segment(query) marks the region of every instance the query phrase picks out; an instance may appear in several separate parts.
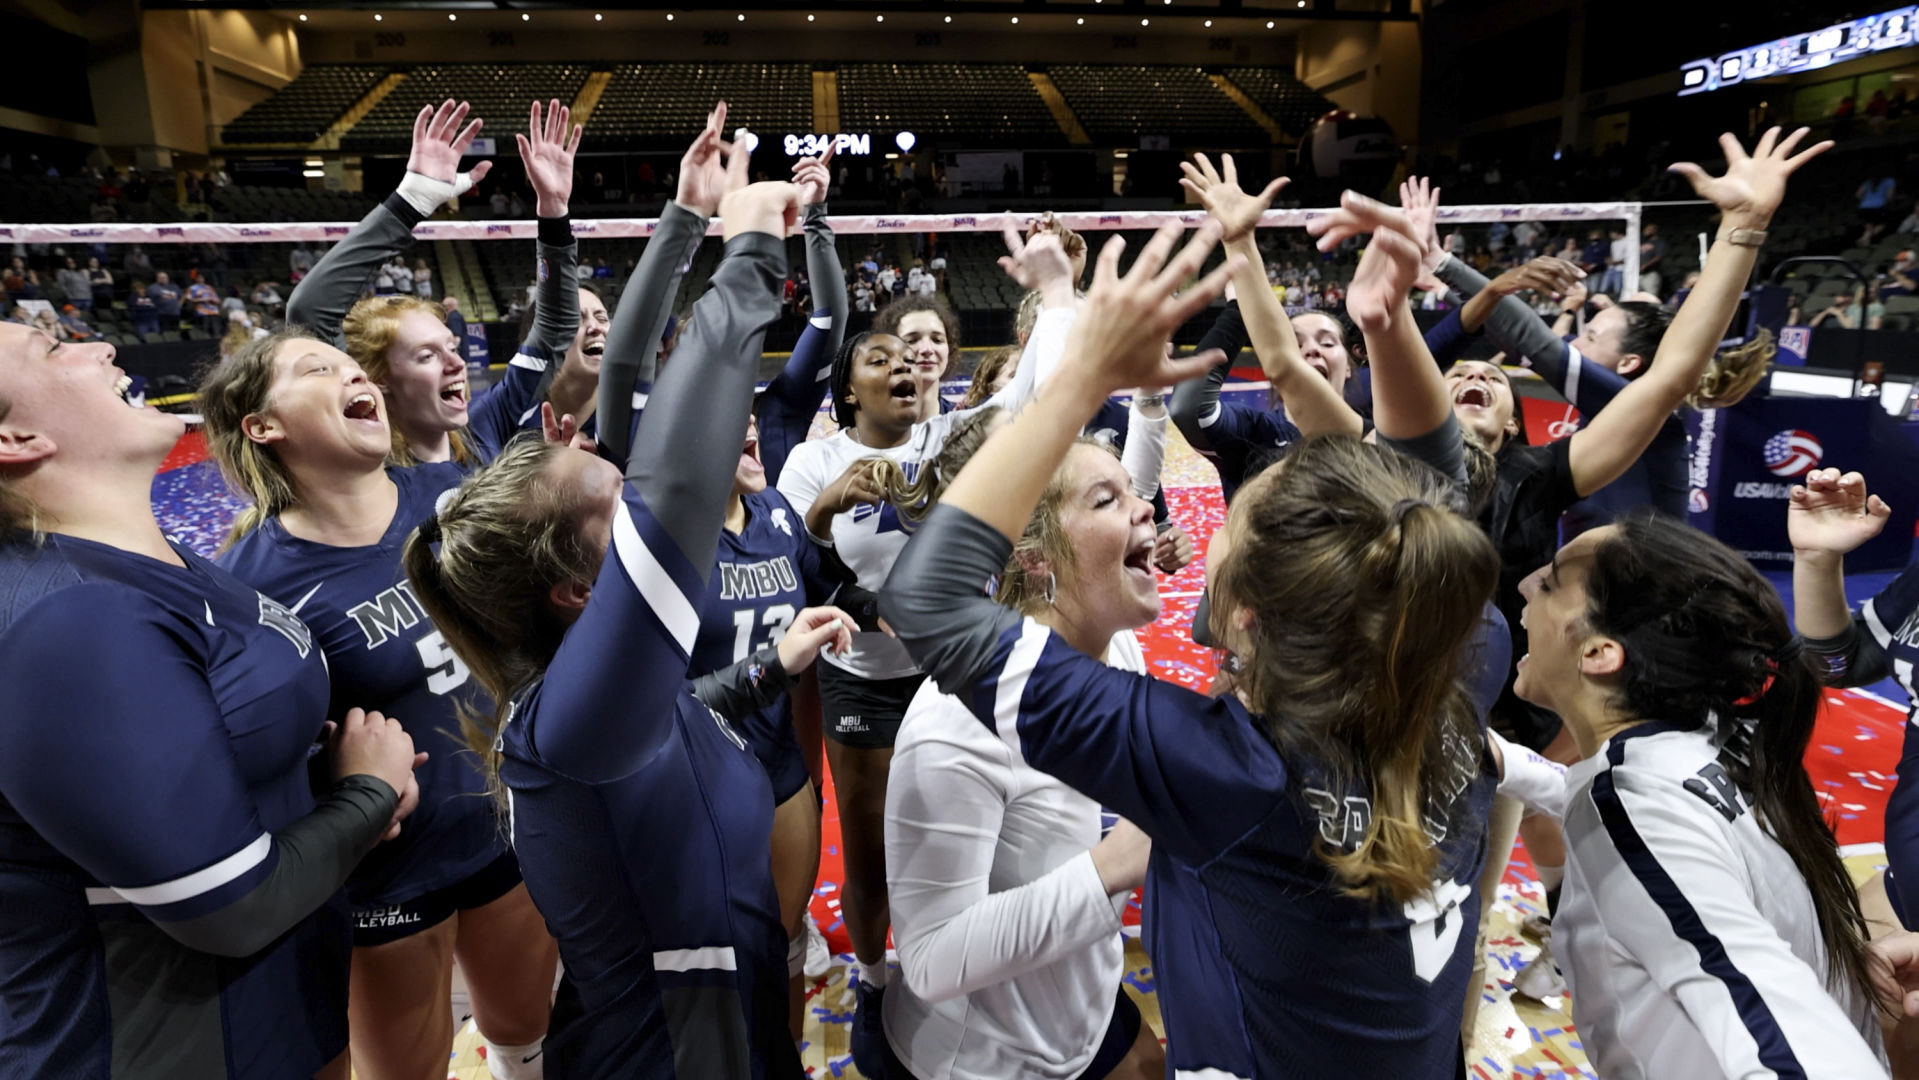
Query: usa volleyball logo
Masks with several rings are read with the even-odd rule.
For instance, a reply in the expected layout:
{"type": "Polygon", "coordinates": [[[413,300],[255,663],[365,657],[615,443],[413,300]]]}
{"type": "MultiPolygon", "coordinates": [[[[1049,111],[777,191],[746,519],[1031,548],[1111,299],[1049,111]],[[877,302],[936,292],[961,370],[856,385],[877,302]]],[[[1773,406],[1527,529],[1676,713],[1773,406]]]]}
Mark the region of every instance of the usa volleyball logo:
{"type": "Polygon", "coordinates": [[[1782,477],[1797,477],[1818,466],[1823,452],[1822,447],[1815,436],[1803,430],[1789,429],[1780,432],[1768,439],[1763,448],[1763,462],[1772,474],[1782,477]]]}

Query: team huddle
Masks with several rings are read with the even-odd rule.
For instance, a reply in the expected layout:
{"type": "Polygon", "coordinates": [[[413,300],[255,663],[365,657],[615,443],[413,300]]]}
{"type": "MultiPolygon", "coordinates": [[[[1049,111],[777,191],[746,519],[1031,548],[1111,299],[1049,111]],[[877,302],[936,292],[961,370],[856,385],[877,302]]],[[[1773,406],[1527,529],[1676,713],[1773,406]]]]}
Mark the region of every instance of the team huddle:
{"type": "Polygon", "coordinates": [[[1395,208],[1352,193],[1309,228],[1322,251],[1369,236],[1343,310],[1289,316],[1269,285],[1254,231],[1285,181],[1243,191],[1231,157],[1181,166],[1207,223],[1159,230],[1129,262],[1049,221],[1007,239],[1003,268],[1028,294],[1014,343],[981,366],[961,407],[939,394],[960,333],[943,301],[909,293],[849,339],[845,291],[826,288],[780,375],[755,386],[798,231],[814,283],[845,281],[826,214],[831,148],[780,182],[748,183],[748,143],[715,107],[615,311],[578,276],[568,212],[580,131],[556,99],[517,138],[539,217],[537,286],[517,356],[477,397],[438,303],[362,293],[423,220],[486,173],[459,167],[480,125],[455,101],[420,112],[404,180],[291,293],[287,330],[244,344],[207,372],[199,391],[210,450],[249,506],[211,563],[161,534],[147,493],[182,421],[131,403],[112,350],[0,325],[0,733],[0,1077],[345,1078],[444,1075],[456,957],[493,1077],[798,1078],[808,914],[821,855],[821,801],[805,732],[821,731],[838,798],[857,991],[851,1053],[867,1078],[1464,1076],[1486,956],[1483,919],[1518,831],[1552,895],[1551,946],[1532,977],[1570,990],[1583,1044],[1600,1076],[1884,1076],[1914,948],[1903,934],[1919,869],[1912,784],[1892,796],[1885,877],[1855,892],[1802,765],[1821,686],[1912,678],[1919,573],[1850,612],[1841,564],[1887,517],[1858,474],[1813,472],[1791,501],[1797,626],[1768,582],[1723,544],[1684,525],[1684,409],[1728,406],[1756,384],[1768,347],[1719,350],[1791,174],[1830,146],[1770,130],[1750,151],[1724,135],[1725,174],[1674,165],[1723,218],[1699,280],[1676,311],[1627,301],[1562,339],[1516,293],[1570,291],[1581,271],[1546,258],[1489,281],[1449,255],[1435,228],[1439,192],[1410,180],[1395,208]],[[1159,489],[1169,423],[1217,469],[1229,514],[1206,548],[1206,591],[1190,632],[1222,657],[1210,695],[1154,678],[1135,634],[1160,618],[1159,577],[1194,558],[1159,489]],[[1460,355],[1483,335],[1563,391],[1588,419],[1569,439],[1529,446],[1506,371],[1460,355]],[[1165,1040],[1126,996],[1119,914],[1140,888],[1165,1040]],[[718,216],[725,253],[690,312],[672,309],[692,251],[718,216]],[[1435,277],[1465,301],[1422,333],[1407,296],[1435,277]],[[1246,348],[1273,386],[1265,407],[1220,392],[1246,348]],[[1173,332],[1210,309],[1215,319],[1191,356],[1170,348],[1173,332]],[[824,403],[839,430],[807,438],[824,403]]]}

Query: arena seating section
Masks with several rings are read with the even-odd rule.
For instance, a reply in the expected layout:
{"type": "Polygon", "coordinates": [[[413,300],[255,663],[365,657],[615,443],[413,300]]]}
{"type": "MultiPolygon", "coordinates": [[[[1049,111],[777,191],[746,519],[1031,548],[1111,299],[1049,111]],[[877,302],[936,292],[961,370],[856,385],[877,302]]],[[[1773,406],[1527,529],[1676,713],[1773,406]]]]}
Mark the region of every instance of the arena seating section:
{"type": "Polygon", "coordinates": [[[255,105],[222,129],[223,141],[228,144],[291,143],[306,144],[318,138],[389,73],[386,67],[357,65],[314,65],[306,67],[294,80],[271,97],[255,105]]]}
{"type": "Polygon", "coordinates": [[[1127,143],[1142,135],[1170,136],[1177,144],[1211,144],[1223,149],[1270,145],[1268,135],[1198,67],[1154,67],[1054,64],[1048,73],[1088,135],[1097,143],[1127,143]]]}
{"type": "Polygon", "coordinates": [[[812,127],[813,101],[811,68],[805,64],[749,63],[638,63],[618,65],[592,113],[582,142],[585,151],[606,150],[683,149],[690,134],[699,131],[716,99],[728,102],[728,129],[744,125],[763,137],[808,132],[812,127]]]}
{"type": "Polygon", "coordinates": [[[575,100],[593,68],[588,64],[451,64],[418,66],[342,138],[341,150],[404,154],[410,145],[413,122],[422,107],[452,98],[472,102],[471,116],[485,120],[484,134],[498,140],[502,152],[513,153],[513,132],[525,130],[531,100],[556,97],[569,104],[575,100]]]}
{"type": "Polygon", "coordinates": [[[1335,106],[1285,70],[1274,68],[1228,68],[1222,73],[1255,104],[1278,124],[1283,131],[1294,137],[1302,136],[1316,119],[1333,110],[1335,106]]]}
{"type": "Polygon", "coordinates": [[[970,146],[1046,147],[1064,145],[1065,140],[1054,117],[1022,67],[1012,64],[843,64],[837,67],[841,124],[846,131],[913,131],[924,139],[959,140],[970,146]]]}

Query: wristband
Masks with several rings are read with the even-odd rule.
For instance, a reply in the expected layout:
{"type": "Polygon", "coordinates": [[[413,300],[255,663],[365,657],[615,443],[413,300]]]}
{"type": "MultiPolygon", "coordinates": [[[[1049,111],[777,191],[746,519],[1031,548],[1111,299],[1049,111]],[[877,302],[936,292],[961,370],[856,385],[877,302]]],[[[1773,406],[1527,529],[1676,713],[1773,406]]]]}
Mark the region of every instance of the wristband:
{"type": "Polygon", "coordinates": [[[1763,245],[1768,235],[1767,231],[1741,228],[1735,228],[1718,234],[1716,239],[1733,245],[1758,249],[1763,245]]]}

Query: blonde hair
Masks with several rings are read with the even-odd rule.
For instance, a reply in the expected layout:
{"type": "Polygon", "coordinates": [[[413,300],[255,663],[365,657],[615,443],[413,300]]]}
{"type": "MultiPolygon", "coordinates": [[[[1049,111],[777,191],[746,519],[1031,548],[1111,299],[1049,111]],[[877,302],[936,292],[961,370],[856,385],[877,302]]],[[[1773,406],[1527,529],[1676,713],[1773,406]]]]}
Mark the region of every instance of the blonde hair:
{"type": "Polygon", "coordinates": [[[1473,522],[1447,509],[1450,487],[1437,471],[1351,437],[1326,436],[1296,444],[1280,466],[1262,473],[1239,491],[1228,517],[1241,519],[1210,586],[1214,638],[1240,642],[1236,688],[1283,756],[1324,770],[1318,780],[1335,792],[1366,792],[1373,808],[1362,834],[1340,841],[1316,840],[1316,848],[1348,895],[1404,903],[1427,893],[1439,867],[1438,839],[1452,830],[1474,828],[1462,791],[1478,770],[1485,747],[1467,685],[1473,643],[1498,576],[1499,560],[1490,540],[1473,522]],[[1245,631],[1232,630],[1241,611],[1252,614],[1245,631]]]}
{"type": "MultiPolygon", "coordinates": [[[[397,340],[400,324],[405,315],[414,312],[424,313],[445,324],[446,311],[442,303],[406,294],[362,298],[345,316],[342,327],[346,351],[365,371],[371,381],[385,388],[391,371],[386,353],[397,340]]],[[[412,453],[399,426],[395,424],[391,428],[393,461],[398,465],[409,466],[421,463],[412,453]]],[[[465,464],[479,464],[479,459],[460,430],[448,433],[453,461],[465,464]]]]}
{"type": "Polygon", "coordinates": [[[546,478],[554,454],[580,452],[529,437],[515,440],[490,464],[475,472],[453,491],[439,512],[409,535],[402,552],[403,567],[427,615],[494,703],[490,717],[467,705],[460,708],[460,726],[467,745],[479,755],[495,798],[505,798],[498,776],[497,738],[515,699],[545,673],[568,628],[548,602],[554,584],[592,580],[605,553],[585,549],[570,503],[546,478]]]}
{"type": "Polygon", "coordinates": [[[1039,290],[1030,290],[1023,295],[1016,312],[1015,325],[1016,341],[1023,345],[1029,338],[1041,311],[1043,296],[1039,290]]]}
{"type": "MultiPolygon", "coordinates": [[[[998,579],[993,599],[1026,615],[1036,615],[1053,605],[1058,577],[1070,575],[1076,566],[1075,552],[1065,531],[1060,512],[1069,493],[1070,474],[1064,459],[1045,486],[1034,511],[998,579]]],[[[899,465],[889,458],[867,459],[885,498],[909,529],[922,523],[947,487],[994,431],[994,421],[1006,414],[1004,409],[993,407],[980,410],[957,423],[936,458],[923,464],[910,482],[899,465]]],[[[1112,446],[1090,437],[1081,437],[1075,442],[1114,455],[1112,446]]]]}
{"type": "MultiPolygon", "coordinates": [[[[16,532],[26,532],[36,543],[41,537],[41,513],[34,501],[0,477],[0,539],[16,532]]],[[[12,409],[12,400],[0,395],[0,423],[6,420],[12,409]]]]}
{"type": "Polygon", "coordinates": [[[222,545],[223,550],[296,503],[292,476],[272,449],[247,437],[244,428],[245,418],[268,411],[276,371],[275,361],[281,346],[296,340],[317,341],[315,334],[296,326],[247,342],[219,360],[202,375],[199,393],[208,446],[230,489],[252,502],[237,515],[222,545]]]}
{"type": "Polygon", "coordinates": [[[1771,362],[1777,354],[1777,348],[1770,329],[1761,328],[1757,336],[1747,343],[1718,352],[1713,358],[1696,386],[1686,399],[1688,405],[1696,409],[1728,408],[1739,403],[1754,390],[1767,374],[1771,362]]]}
{"type": "Polygon", "coordinates": [[[1006,346],[988,352],[975,368],[967,391],[958,406],[962,409],[972,408],[983,404],[993,393],[993,384],[1008,364],[1016,363],[1022,353],[1020,346],[1006,346]]]}
{"type": "Polygon", "coordinates": [[[231,321],[219,345],[219,356],[224,357],[229,356],[253,338],[249,327],[237,319],[231,321]]]}

